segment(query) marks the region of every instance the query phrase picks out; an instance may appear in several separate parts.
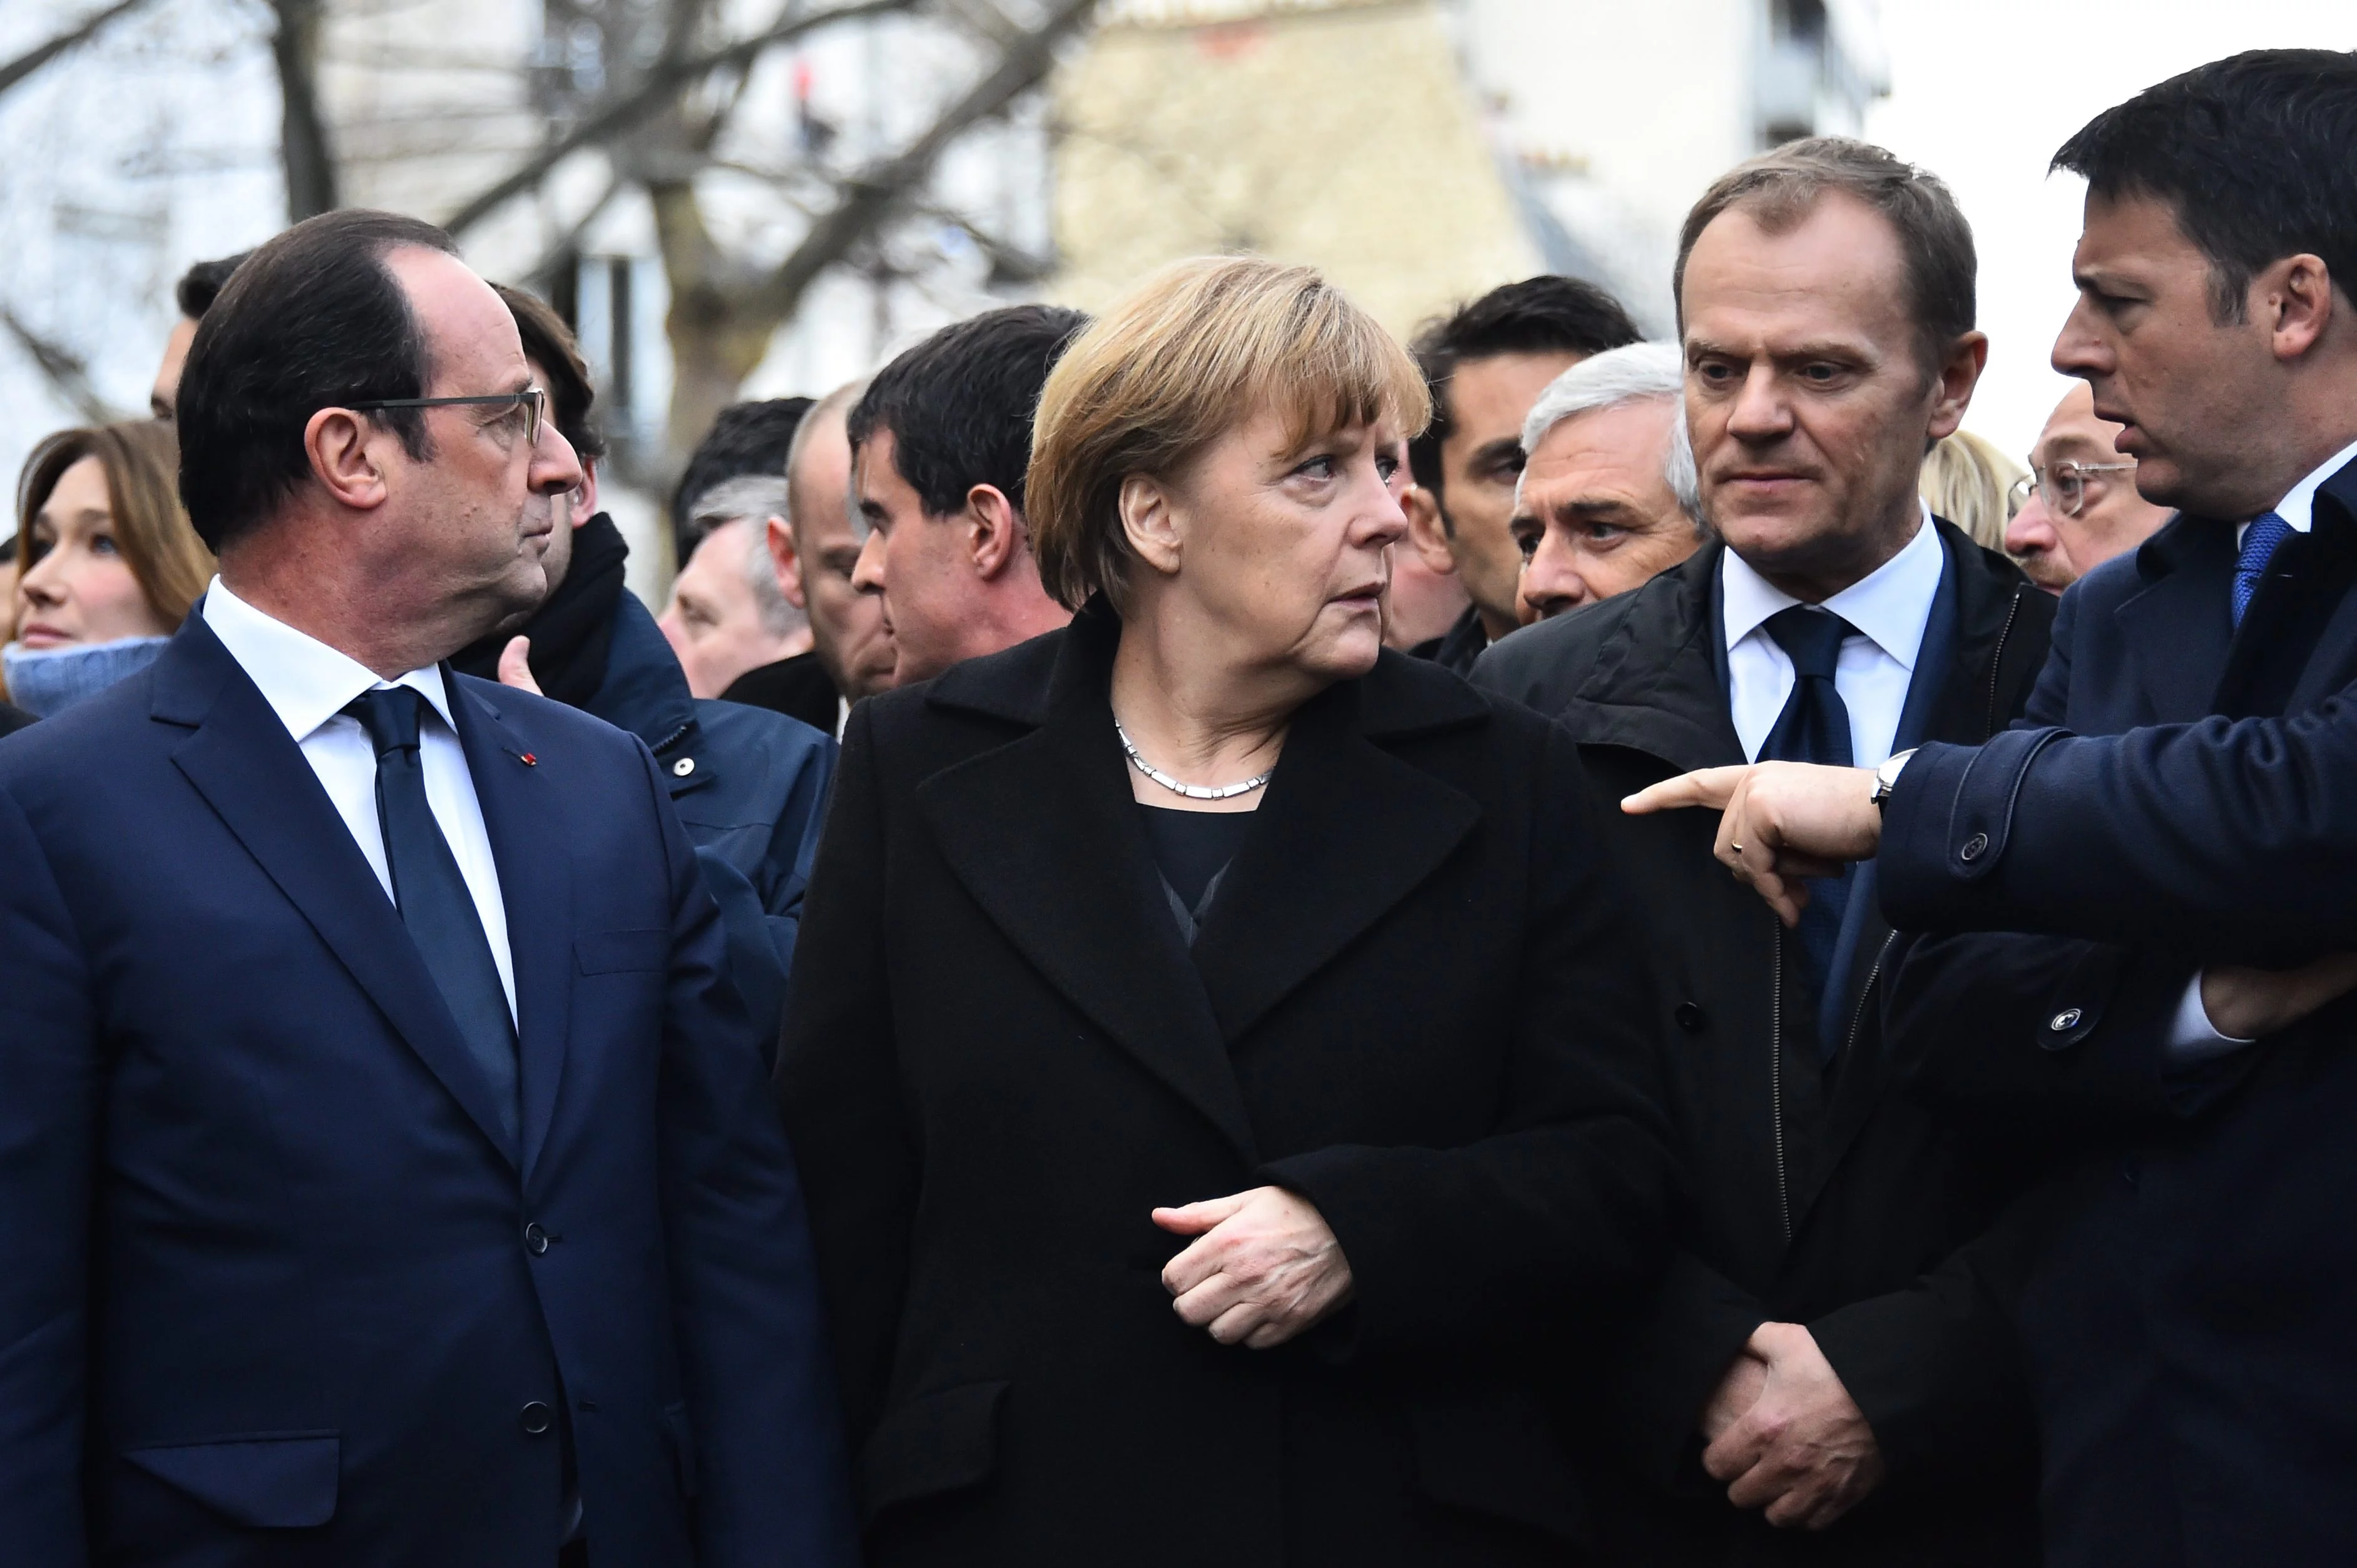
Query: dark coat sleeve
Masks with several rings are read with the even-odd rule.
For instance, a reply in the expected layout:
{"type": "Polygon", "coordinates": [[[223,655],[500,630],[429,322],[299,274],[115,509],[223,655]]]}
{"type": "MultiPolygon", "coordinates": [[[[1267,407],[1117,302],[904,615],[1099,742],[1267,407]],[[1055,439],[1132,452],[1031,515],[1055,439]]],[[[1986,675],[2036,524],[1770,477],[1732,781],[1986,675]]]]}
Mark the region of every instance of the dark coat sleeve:
{"type": "Polygon", "coordinates": [[[647,787],[664,837],[673,924],[663,1047],[657,1094],[666,1251],[694,1441],[696,1531],[704,1564],[853,1563],[856,1554],[837,1402],[826,1358],[811,1236],[793,1162],[765,1084],[756,1033],[728,973],[719,912],[703,882],[697,859],[668,801],[651,756],[644,756],[647,787]]]}
{"type": "Polygon", "coordinates": [[[1262,1177],[1309,1197],[1340,1240],[1356,1283],[1352,1343],[1357,1351],[1527,1339],[1560,1330],[1570,1308],[1625,1298],[1663,1262],[1670,1160],[1647,1021],[1655,1016],[1644,960],[1627,931],[1629,900],[1606,856],[1596,802],[1569,734],[1550,725],[1544,733],[1523,961],[1507,1096],[1496,1134],[1458,1149],[1331,1147],[1270,1163],[1262,1177]]]}
{"type": "Polygon", "coordinates": [[[61,890],[22,810],[0,789],[0,1207],[10,1218],[0,1229],[0,1538],[11,1561],[70,1564],[85,1559],[81,1469],[88,1393],[85,1368],[91,1191],[102,1074],[89,971],[61,890]]]}
{"type": "Polygon", "coordinates": [[[1701,1412],[1754,1331],[1773,1316],[1756,1297],[1689,1251],[1675,1251],[1657,1287],[1631,1317],[1614,1325],[1610,1361],[1598,1383],[1612,1412],[1623,1458],[1639,1475],[1667,1492],[1690,1486],[1719,1489],[1699,1467],[1701,1412]]]}
{"type": "Polygon", "coordinates": [[[837,1376],[854,1443],[864,1442],[882,1411],[900,1319],[919,1183],[919,1161],[899,1092],[884,931],[887,859],[884,803],[872,726],[873,705],[862,704],[853,709],[824,841],[817,859],[777,1064],[776,1090],[791,1138],[818,1180],[809,1190],[813,1230],[823,1283],[837,1376]]]}
{"type": "Polygon", "coordinates": [[[2097,737],[2068,734],[2048,703],[2039,704],[2031,725],[1997,736],[1981,748],[1926,745],[1907,766],[1889,804],[1878,863],[1885,911],[1902,929],[2037,931],[2131,945],[2178,947],[2200,961],[2286,966],[2357,944],[2357,902],[2347,896],[2357,876],[2357,687],[2291,718],[2211,718],[2097,737]]]}
{"type": "Polygon", "coordinates": [[[1910,1286],[1838,1307],[1805,1325],[1873,1432],[1894,1484],[1979,1472],[2020,1452],[2031,1427],[2029,1391],[2021,1370],[2020,1353],[1999,1288],[2004,1270],[1990,1267],[1987,1254],[2010,1248],[2013,1238],[2002,1226],[1958,1250],[1910,1286]]]}

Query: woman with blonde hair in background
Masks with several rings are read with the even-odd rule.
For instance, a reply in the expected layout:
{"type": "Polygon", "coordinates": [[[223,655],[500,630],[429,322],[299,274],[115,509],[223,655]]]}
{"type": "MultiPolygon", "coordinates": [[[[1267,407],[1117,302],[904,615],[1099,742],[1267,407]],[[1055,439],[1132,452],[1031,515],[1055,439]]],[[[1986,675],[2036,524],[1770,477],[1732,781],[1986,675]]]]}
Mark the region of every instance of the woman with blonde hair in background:
{"type": "Polygon", "coordinates": [[[177,489],[178,448],[172,427],[157,422],[141,421],[62,431],[41,441],[28,458],[19,482],[14,639],[0,650],[8,699],[38,717],[48,717],[105,689],[150,663],[206,588],[215,564],[181,509],[177,489]]]}
{"type": "Polygon", "coordinates": [[[1987,439],[1960,428],[1934,444],[1921,468],[1918,491],[1933,512],[1964,532],[1976,544],[2002,553],[2007,526],[2011,517],[2010,493],[2026,471],[1987,439]]]}

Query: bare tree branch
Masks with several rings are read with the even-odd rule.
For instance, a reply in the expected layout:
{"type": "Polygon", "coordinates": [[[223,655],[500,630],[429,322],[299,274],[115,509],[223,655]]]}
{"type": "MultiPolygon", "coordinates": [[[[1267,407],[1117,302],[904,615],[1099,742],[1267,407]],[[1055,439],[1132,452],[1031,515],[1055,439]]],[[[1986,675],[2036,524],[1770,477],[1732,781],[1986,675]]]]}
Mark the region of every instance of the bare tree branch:
{"type": "Polygon", "coordinates": [[[657,60],[631,90],[535,152],[515,169],[457,207],[443,225],[454,236],[460,235],[511,199],[536,187],[564,158],[581,149],[610,141],[673,104],[681,88],[715,71],[731,66],[747,64],[770,49],[833,24],[909,8],[917,0],[847,0],[825,10],[790,15],[764,32],[716,50],[657,60]]]}
{"type": "Polygon", "coordinates": [[[1058,45],[1090,17],[1096,0],[1057,0],[1045,21],[1011,43],[992,72],[947,110],[909,147],[856,174],[845,184],[845,198],[813,228],[780,267],[743,303],[746,315],[780,324],[791,317],[809,286],[924,182],[945,148],[973,125],[997,114],[1048,74],[1058,45]]]}
{"type": "Polygon", "coordinates": [[[5,92],[61,54],[90,39],[106,25],[146,4],[148,0],[117,0],[71,27],[11,60],[0,65],[0,92],[5,92]]]}
{"type": "Polygon", "coordinates": [[[544,249],[541,255],[522,275],[528,285],[544,287],[553,283],[558,269],[570,258],[577,258],[580,243],[591,227],[610,205],[622,188],[624,182],[618,174],[609,174],[602,192],[568,228],[563,236],[544,249]]]}
{"type": "Polygon", "coordinates": [[[86,360],[62,343],[38,331],[19,317],[12,306],[0,306],[0,326],[18,343],[59,395],[75,408],[80,416],[91,424],[108,424],[123,418],[124,413],[108,403],[93,388],[86,360]]]}
{"type": "Polygon", "coordinates": [[[297,222],[339,206],[336,162],[329,135],[318,106],[317,72],[323,6],[320,0],[271,0],[278,22],[273,39],[273,52],[282,91],[282,152],[289,220],[297,222]]]}

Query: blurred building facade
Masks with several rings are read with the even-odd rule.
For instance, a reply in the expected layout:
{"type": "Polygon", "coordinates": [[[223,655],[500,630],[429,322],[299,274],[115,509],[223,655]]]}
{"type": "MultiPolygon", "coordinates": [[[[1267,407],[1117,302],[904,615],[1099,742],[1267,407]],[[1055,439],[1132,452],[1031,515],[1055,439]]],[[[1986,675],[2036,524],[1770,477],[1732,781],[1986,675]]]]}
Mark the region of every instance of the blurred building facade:
{"type": "Polygon", "coordinates": [[[1057,86],[1056,209],[1060,295],[1086,306],[1157,263],[1205,251],[1254,250],[1320,265],[1398,332],[1492,285],[1544,268],[1594,279],[1617,292],[1650,330],[1667,331],[1673,313],[1667,283],[1679,220],[1712,178],[1739,159],[1799,134],[1857,132],[1867,105],[1886,89],[1858,17],[1833,12],[1818,0],[1109,0],[1089,48],[1062,71],[1057,86]]]}

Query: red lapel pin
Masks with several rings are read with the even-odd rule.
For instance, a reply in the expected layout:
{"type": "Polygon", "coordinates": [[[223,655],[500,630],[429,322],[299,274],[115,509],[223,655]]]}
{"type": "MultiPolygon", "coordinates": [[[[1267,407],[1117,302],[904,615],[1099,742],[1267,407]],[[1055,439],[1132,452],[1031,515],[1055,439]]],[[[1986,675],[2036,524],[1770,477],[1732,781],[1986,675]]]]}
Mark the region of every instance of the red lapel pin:
{"type": "Polygon", "coordinates": [[[519,759],[524,766],[531,767],[536,766],[536,755],[528,752],[517,754],[519,759]]]}

